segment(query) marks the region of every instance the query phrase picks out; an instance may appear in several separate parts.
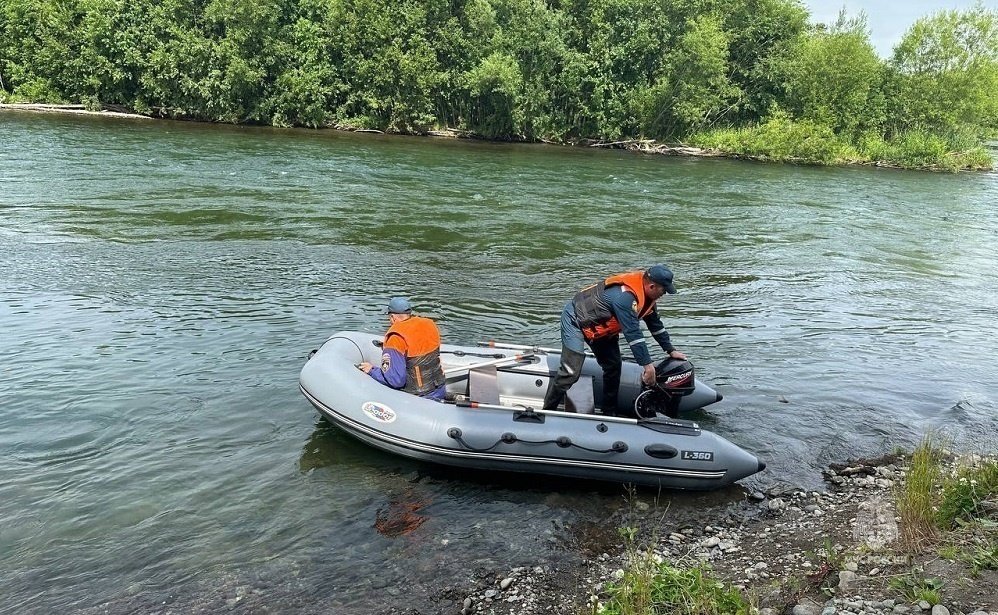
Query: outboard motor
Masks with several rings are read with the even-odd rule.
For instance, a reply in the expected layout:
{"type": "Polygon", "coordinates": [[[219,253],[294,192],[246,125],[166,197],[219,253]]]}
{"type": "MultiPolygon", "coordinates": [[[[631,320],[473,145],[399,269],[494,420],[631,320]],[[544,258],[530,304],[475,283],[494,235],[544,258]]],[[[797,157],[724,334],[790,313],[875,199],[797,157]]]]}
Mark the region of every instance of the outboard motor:
{"type": "Polygon", "coordinates": [[[656,382],[652,385],[642,385],[642,391],[636,398],[634,404],[635,413],[639,419],[653,418],[658,414],[663,414],[671,418],[677,418],[679,406],[682,397],[691,394],[695,389],[694,368],[690,361],[668,358],[659,363],[656,367],[656,382]]]}

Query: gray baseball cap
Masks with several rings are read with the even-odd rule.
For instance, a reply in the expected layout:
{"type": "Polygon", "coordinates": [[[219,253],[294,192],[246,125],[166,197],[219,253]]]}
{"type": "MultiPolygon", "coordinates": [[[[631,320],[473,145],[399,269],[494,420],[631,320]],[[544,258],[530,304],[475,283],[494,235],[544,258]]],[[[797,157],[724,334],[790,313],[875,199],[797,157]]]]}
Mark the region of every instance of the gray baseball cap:
{"type": "Polygon", "coordinates": [[[408,299],[401,297],[393,297],[390,301],[385,312],[387,314],[406,314],[412,312],[412,306],[408,299]]]}

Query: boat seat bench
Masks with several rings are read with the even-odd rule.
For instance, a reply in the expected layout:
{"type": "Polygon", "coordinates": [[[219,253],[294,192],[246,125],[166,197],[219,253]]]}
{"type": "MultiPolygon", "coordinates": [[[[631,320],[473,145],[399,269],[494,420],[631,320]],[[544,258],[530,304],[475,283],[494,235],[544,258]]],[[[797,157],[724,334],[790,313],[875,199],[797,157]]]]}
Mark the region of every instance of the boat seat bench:
{"type": "Polygon", "coordinates": [[[478,403],[500,405],[500,398],[498,386],[498,374],[496,365],[491,365],[479,367],[468,371],[468,398],[478,403]]]}

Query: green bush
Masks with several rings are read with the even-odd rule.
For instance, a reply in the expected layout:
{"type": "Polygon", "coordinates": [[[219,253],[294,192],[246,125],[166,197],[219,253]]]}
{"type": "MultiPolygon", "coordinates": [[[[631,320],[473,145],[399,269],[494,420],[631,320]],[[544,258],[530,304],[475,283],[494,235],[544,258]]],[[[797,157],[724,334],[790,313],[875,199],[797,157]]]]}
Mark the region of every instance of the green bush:
{"type": "Polygon", "coordinates": [[[858,139],[857,148],[863,158],[871,161],[885,163],[903,168],[926,169],[957,171],[963,169],[987,169],[993,167],[993,161],[987,150],[967,137],[966,133],[951,133],[947,136],[930,133],[923,130],[912,130],[899,134],[888,141],[878,134],[866,133],[858,139]]]}
{"type": "Polygon", "coordinates": [[[777,161],[800,162],[815,164],[826,164],[856,159],[858,155],[855,148],[844,139],[836,135],[830,127],[808,120],[794,121],[784,113],[777,113],[766,122],[755,127],[720,130],[697,134],[689,139],[693,145],[725,151],[740,155],[777,161]]]}
{"type": "Polygon", "coordinates": [[[635,98],[643,134],[654,139],[667,139],[683,136],[710,124],[729,110],[741,92],[728,79],[728,37],[721,27],[720,19],[715,17],[701,17],[688,22],[687,28],[666,60],[661,74],[652,85],[637,92],[635,98]]]}
{"type": "Polygon", "coordinates": [[[998,461],[990,461],[975,467],[964,467],[944,483],[936,520],[943,529],[953,528],[959,521],[969,521],[983,514],[982,503],[991,500],[998,500],[998,461]]]}
{"type": "Polygon", "coordinates": [[[474,103],[468,121],[469,128],[479,134],[489,138],[510,138],[522,133],[522,113],[519,102],[523,79],[519,66],[515,59],[505,54],[493,54],[486,58],[476,67],[465,75],[465,86],[468,90],[474,103]]]}
{"type": "Polygon", "coordinates": [[[35,77],[27,81],[21,83],[13,90],[12,101],[19,102],[45,102],[55,104],[60,104],[66,102],[51,81],[45,78],[39,77],[35,77]]]}

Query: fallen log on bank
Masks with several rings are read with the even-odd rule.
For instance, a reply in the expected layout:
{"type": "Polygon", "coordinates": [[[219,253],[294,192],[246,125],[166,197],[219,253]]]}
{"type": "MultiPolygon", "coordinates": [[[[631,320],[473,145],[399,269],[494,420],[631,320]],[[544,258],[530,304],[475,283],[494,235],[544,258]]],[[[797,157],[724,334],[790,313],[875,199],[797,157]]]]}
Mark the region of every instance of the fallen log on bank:
{"type": "Polygon", "coordinates": [[[590,147],[617,149],[667,155],[709,157],[719,157],[728,155],[718,150],[682,145],[672,145],[661,143],[648,139],[630,139],[610,142],[600,141],[593,141],[585,144],[590,147]]]}
{"type": "Polygon", "coordinates": [[[16,110],[36,112],[105,116],[140,119],[154,119],[149,116],[107,108],[99,110],[88,110],[84,105],[78,104],[65,104],[59,105],[55,104],[33,103],[0,103],[0,110],[16,110]]]}

